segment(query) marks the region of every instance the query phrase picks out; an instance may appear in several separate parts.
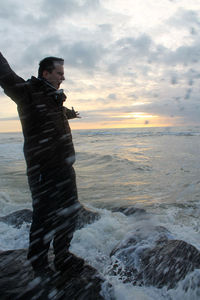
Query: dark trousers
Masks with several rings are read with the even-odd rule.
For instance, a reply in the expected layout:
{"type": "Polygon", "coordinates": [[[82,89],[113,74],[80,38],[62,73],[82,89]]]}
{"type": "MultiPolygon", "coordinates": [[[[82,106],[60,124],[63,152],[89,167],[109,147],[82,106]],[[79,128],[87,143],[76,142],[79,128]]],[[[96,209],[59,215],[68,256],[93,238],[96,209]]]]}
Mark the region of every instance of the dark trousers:
{"type": "Polygon", "coordinates": [[[73,167],[64,166],[60,169],[49,170],[44,172],[37,172],[34,174],[28,176],[29,185],[31,190],[33,202],[33,213],[32,224],[30,230],[30,241],[28,254],[28,258],[31,262],[33,269],[37,270],[48,266],[48,251],[52,240],[53,244],[55,258],[54,262],[57,269],[63,264],[75,229],[77,214],[81,206],[78,200],[75,173],[73,167]]]}

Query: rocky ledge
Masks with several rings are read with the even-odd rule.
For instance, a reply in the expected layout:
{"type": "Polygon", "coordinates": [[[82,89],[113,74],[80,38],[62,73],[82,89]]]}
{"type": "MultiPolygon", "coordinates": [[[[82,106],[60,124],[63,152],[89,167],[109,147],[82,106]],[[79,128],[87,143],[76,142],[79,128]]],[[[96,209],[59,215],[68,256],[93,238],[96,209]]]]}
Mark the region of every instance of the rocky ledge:
{"type": "MultiPolygon", "coordinates": [[[[40,276],[36,277],[27,259],[27,249],[21,249],[17,250],[0,251],[0,300],[45,300],[49,299],[54,300],[64,300],[68,299],[79,300],[99,300],[104,299],[101,293],[101,287],[103,280],[94,268],[86,264],[84,266],[82,270],[76,270],[72,275],[70,271],[62,274],[54,273],[49,276],[45,275],[41,277],[40,276]]],[[[0,222],[4,222],[12,226],[19,228],[24,223],[31,223],[32,215],[32,211],[27,209],[16,211],[6,216],[0,217],[0,222]]],[[[77,225],[77,229],[82,227],[86,224],[94,222],[96,219],[100,218],[99,214],[83,207],[79,212],[77,225]]],[[[54,256],[52,251],[49,251],[49,261],[53,268],[53,260],[54,256]]]]}
{"type": "MultiPolygon", "coordinates": [[[[0,253],[0,299],[3,300],[45,300],[49,299],[54,300],[61,300],[72,299],[81,300],[85,299],[92,300],[100,300],[104,299],[101,293],[101,285],[104,281],[98,275],[96,270],[89,265],[85,265],[83,269],[75,274],[72,276],[67,273],[62,275],[55,273],[55,275],[40,277],[35,277],[31,267],[26,258],[27,250],[23,249],[18,250],[13,250],[0,253]]],[[[52,263],[54,254],[50,253],[50,262],[52,263]]]]}
{"type": "MultiPolygon", "coordinates": [[[[200,251],[192,245],[182,240],[173,239],[172,235],[165,227],[159,226],[149,226],[147,227],[141,227],[128,234],[113,250],[110,255],[112,262],[110,274],[120,277],[123,282],[133,283],[134,285],[145,286],[153,286],[158,288],[167,287],[168,289],[175,288],[179,281],[183,280],[187,275],[196,269],[200,269],[200,251]]],[[[199,279],[199,287],[200,285],[200,277],[199,279]]]]}

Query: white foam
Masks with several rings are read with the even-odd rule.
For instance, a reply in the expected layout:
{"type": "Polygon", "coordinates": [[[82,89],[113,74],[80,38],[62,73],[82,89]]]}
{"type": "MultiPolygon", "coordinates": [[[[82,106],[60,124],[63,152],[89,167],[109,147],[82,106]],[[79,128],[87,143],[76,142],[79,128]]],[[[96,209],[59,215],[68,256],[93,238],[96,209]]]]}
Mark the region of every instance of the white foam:
{"type": "Polygon", "coordinates": [[[96,268],[101,272],[105,273],[105,266],[109,264],[110,262],[109,254],[118,242],[122,239],[129,224],[127,217],[121,214],[113,214],[106,210],[98,210],[102,213],[102,217],[99,220],[92,224],[88,225],[81,229],[76,231],[73,238],[71,246],[71,251],[75,253],[80,256],[84,257],[90,264],[96,268]]]}
{"type": "MultiPolygon", "coordinates": [[[[90,264],[97,269],[102,276],[110,283],[112,284],[113,288],[114,299],[119,300],[152,300],[156,299],[163,300],[188,300],[193,299],[198,300],[197,296],[199,292],[199,288],[194,275],[189,274],[185,279],[190,281],[190,288],[186,293],[184,289],[185,282],[180,282],[176,289],[168,290],[165,288],[159,289],[152,287],[141,287],[123,283],[117,276],[113,276],[109,271],[111,260],[109,254],[117,244],[133,231],[140,226],[143,226],[144,230],[143,235],[145,243],[150,246],[154,243],[154,233],[148,237],[148,229],[151,233],[150,226],[163,225],[158,223],[158,218],[149,216],[150,217],[145,219],[133,217],[127,217],[120,213],[114,213],[104,210],[98,210],[101,214],[101,219],[92,224],[88,225],[81,229],[75,232],[72,242],[70,250],[76,254],[82,257],[90,264]],[[194,288],[192,291],[192,285],[194,288]]],[[[103,294],[109,293],[108,292],[105,284],[103,287],[103,294]]],[[[138,252],[143,242],[138,244],[138,252]]],[[[109,299],[109,295],[107,295],[107,299],[109,299]]],[[[192,230],[189,234],[192,234],[192,230]]]]}
{"type": "Polygon", "coordinates": [[[28,242],[29,230],[30,226],[25,223],[19,228],[16,228],[3,222],[0,222],[0,249],[1,251],[12,250],[17,249],[28,248],[28,242]]]}
{"type": "Polygon", "coordinates": [[[194,271],[187,275],[185,279],[179,282],[177,288],[168,291],[168,293],[172,299],[179,300],[199,300],[200,298],[200,270],[194,270],[194,271]]]}

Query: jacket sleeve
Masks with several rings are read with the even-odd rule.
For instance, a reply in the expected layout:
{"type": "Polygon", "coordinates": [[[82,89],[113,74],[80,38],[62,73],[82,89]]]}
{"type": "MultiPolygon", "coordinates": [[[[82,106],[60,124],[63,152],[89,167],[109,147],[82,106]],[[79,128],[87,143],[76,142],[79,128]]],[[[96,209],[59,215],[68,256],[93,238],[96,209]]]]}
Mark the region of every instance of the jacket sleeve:
{"type": "Polygon", "coordinates": [[[64,112],[67,117],[67,119],[72,119],[77,117],[76,112],[74,110],[68,109],[68,108],[63,106],[64,112]]]}
{"type": "Polygon", "coordinates": [[[0,85],[3,89],[6,95],[7,95],[13,100],[17,103],[19,100],[20,102],[21,97],[24,92],[24,88],[26,84],[24,79],[18,76],[11,68],[7,61],[1,53],[0,51],[0,85]]]}

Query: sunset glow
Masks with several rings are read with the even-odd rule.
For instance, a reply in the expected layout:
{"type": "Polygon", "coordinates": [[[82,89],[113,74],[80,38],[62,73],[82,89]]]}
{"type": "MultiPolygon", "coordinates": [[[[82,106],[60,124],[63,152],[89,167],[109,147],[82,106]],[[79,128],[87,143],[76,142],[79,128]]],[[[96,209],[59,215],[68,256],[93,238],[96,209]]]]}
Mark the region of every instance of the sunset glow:
{"type": "Polygon", "coordinates": [[[122,118],[135,118],[133,119],[142,118],[146,119],[149,118],[155,118],[159,116],[153,115],[149,115],[142,112],[138,112],[136,113],[130,113],[126,115],[117,116],[117,117],[122,118]]]}

